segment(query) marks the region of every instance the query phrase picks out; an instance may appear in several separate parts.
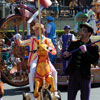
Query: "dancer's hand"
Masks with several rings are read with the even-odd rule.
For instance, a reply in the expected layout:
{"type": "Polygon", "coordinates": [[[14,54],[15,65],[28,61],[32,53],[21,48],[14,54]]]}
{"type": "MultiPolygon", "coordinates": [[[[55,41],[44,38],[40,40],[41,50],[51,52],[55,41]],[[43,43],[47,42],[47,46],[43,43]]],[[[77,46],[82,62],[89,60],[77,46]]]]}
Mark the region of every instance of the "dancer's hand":
{"type": "Polygon", "coordinates": [[[14,38],[19,39],[20,39],[21,41],[22,37],[18,32],[15,36],[14,34],[14,38]]]}

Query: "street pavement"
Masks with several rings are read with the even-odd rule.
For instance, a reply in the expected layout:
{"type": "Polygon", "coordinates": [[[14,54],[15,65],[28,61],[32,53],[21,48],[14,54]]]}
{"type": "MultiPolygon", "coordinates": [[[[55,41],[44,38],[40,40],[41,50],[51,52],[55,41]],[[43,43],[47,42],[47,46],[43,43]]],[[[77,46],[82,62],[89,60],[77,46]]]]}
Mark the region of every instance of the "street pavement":
{"type": "MultiPolygon", "coordinates": [[[[23,100],[22,96],[23,92],[29,91],[29,85],[28,85],[24,87],[14,87],[9,85],[5,83],[4,82],[5,92],[5,93],[3,97],[3,100],[23,100]]],[[[91,92],[90,100],[100,100],[100,83],[99,85],[95,85],[95,87],[92,87],[91,92]]],[[[61,92],[61,97],[62,99],[60,100],[67,100],[67,86],[66,86],[61,87],[60,85],[59,89],[61,92]]],[[[80,100],[80,92],[78,92],[76,100],[80,100]]]]}

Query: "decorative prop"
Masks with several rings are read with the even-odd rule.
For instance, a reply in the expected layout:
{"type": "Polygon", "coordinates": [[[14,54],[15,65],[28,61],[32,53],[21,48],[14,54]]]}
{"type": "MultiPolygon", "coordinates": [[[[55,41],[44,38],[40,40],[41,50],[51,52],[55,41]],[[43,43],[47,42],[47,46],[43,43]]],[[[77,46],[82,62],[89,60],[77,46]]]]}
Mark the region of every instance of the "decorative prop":
{"type": "Polygon", "coordinates": [[[98,20],[99,18],[100,20],[100,0],[96,0],[92,2],[93,7],[92,7],[94,10],[96,14],[98,20]]]}
{"type": "Polygon", "coordinates": [[[48,46],[45,44],[40,44],[39,42],[39,48],[37,52],[38,52],[38,61],[36,69],[35,78],[35,87],[34,96],[36,99],[39,95],[39,91],[38,93],[39,89],[39,87],[42,86],[43,82],[44,79],[46,83],[47,84],[45,84],[47,88],[50,84],[51,86],[50,91],[53,92],[55,91],[54,80],[52,76],[52,74],[50,68],[49,60],[48,56],[49,58],[48,53],[48,46]]]}
{"type": "Polygon", "coordinates": [[[82,17],[84,14],[85,13],[79,12],[78,12],[75,17],[74,20],[74,24],[79,23],[77,22],[81,21],[82,17]]]}
{"type": "MultiPolygon", "coordinates": [[[[39,0],[38,1],[38,5],[39,19],[39,27],[40,25],[39,30],[39,35],[40,39],[38,43],[38,48],[40,49],[37,50],[38,54],[38,60],[36,69],[35,78],[35,87],[34,96],[35,98],[39,97],[39,93],[38,90],[39,92],[39,87],[42,86],[43,80],[47,81],[46,82],[46,84],[47,88],[50,84],[51,86],[50,91],[53,92],[55,92],[54,79],[52,76],[52,74],[50,68],[49,60],[48,51],[49,53],[48,46],[47,45],[42,43],[41,36],[41,22],[40,9],[40,5],[41,1],[39,0]]],[[[42,0],[45,1],[50,1],[48,0],[42,0]]],[[[46,4],[48,3],[46,2],[45,2],[46,4]]]]}

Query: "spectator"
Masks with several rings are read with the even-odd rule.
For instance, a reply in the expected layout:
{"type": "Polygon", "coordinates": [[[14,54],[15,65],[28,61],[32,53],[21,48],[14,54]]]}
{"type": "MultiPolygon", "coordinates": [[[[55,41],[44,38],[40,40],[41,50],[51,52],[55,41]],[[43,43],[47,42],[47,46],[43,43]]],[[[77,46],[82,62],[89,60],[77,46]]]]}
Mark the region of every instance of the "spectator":
{"type": "Polygon", "coordinates": [[[100,18],[96,23],[97,29],[96,34],[99,35],[100,35],[100,18]]]}
{"type": "Polygon", "coordinates": [[[74,4],[75,0],[73,0],[69,3],[69,6],[70,14],[69,14],[72,18],[74,9],[74,4]]]}
{"type": "Polygon", "coordinates": [[[75,16],[78,12],[82,11],[83,6],[80,0],[74,0],[73,5],[74,3],[75,16]]]}
{"type": "MultiPolygon", "coordinates": [[[[56,32],[56,26],[53,21],[54,21],[54,18],[50,16],[47,16],[46,18],[47,20],[47,24],[48,22],[46,29],[46,33],[48,37],[49,38],[50,38],[53,43],[54,47],[55,46],[56,32]]],[[[54,55],[49,54],[50,58],[50,60],[53,64],[54,63],[55,57],[54,55]]]]}
{"type": "Polygon", "coordinates": [[[91,64],[93,64],[93,65],[97,63],[99,58],[99,54],[98,47],[97,45],[91,45],[87,47],[86,46],[86,45],[91,43],[90,37],[92,33],[93,35],[93,29],[89,23],[85,23],[80,25],[81,31],[79,32],[80,38],[81,39],[74,42],[71,42],[71,43],[67,51],[64,52],[65,57],[67,57],[66,59],[70,58],[71,56],[72,58],[70,62],[66,71],[66,72],[69,76],[68,94],[68,100],[75,100],[78,90],[80,90],[81,94],[81,100],[90,100],[90,96],[91,80],[91,64]],[[73,49],[78,49],[76,48],[80,48],[79,50],[71,54],[70,51],[75,50],[73,49]]]}
{"type": "Polygon", "coordinates": [[[91,25],[94,29],[94,34],[92,35],[96,35],[97,28],[96,23],[96,15],[94,11],[93,12],[91,8],[88,12],[88,17],[89,15],[88,21],[89,25],[90,23],[91,25]]]}
{"type": "Polygon", "coordinates": [[[74,0],[73,5],[74,5],[75,15],[79,12],[78,0],[74,0]]]}
{"type": "Polygon", "coordinates": [[[54,0],[54,11],[56,15],[55,16],[57,19],[59,16],[59,4],[57,0],[54,0]]]}
{"type": "Polygon", "coordinates": [[[83,12],[83,13],[87,13],[88,12],[88,8],[89,8],[87,4],[87,1],[86,0],[82,0],[80,1],[82,6],[81,9],[83,12]]]}
{"type": "Polygon", "coordinates": [[[61,13],[61,10],[62,0],[59,0],[59,17],[61,13]]]}
{"type": "Polygon", "coordinates": [[[75,15],[80,11],[82,11],[83,5],[82,6],[81,1],[76,0],[72,0],[69,4],[70,14],[70,16],[73,16],[73,11],[75,11],[75,15]]]}
{"type": "MultiPolygon", "coordinates": [[[[74,39],[75,41],[75,37],[73,33],[72,35],[70,32],[71,27],[68,25],[67,24],[64,28],[65,34],[62,35],[60,39],[62,47],[62,54],[67,50],[70,44],[74,39]]],[[[63,66],[63,71],[62,75],[63,75],[68,65],[69,60],[66,61],[65,59],[62,60],[63,66]]]]}
{"type": "Polygon", "coordinates": [[[5,44],[5,40],[4,39],[0,39],[0,44],[2,54],[1,52],[1,54],[3,63],[5,60],[5,63],[8,63],[8,59],[10,55],[8,52],[10,49],[10,47],[5,44]]]}

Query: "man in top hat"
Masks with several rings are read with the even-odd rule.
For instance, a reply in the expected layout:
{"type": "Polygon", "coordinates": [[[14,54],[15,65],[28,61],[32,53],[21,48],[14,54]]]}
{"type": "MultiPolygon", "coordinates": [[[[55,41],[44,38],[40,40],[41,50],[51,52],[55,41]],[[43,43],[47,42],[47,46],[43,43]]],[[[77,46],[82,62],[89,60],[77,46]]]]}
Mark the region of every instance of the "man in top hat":
{"type": "MultiPolygon", "coordinates": [[[[72,35],[70,32],[71,27],[68,25],[67,24],[64,28],[65,34],[63,34],[60,38],[60,42],[62,46],[62,54],[67,50],[70,44],[74,39],[75,41],[75,37],[73,33],[72,35]]],[[[62,60],[63,66],[63,71],[62,76],[65,71],[68,65],[68,62],[70,61],[66,61],[65,59],[62,60]]]]}
{"type": "MultiPolygon", "coordinates": [[[[16,43],[20,46],[29,46],[30,47],[30,51],[34,51],[33,52],[29,52],[28,60],[28,64],[26,65],[30,66],[29,73],[29,78],[30,92],[33,92],[34,90],[34,86],[33,88],[34,84],[34,76],[36,68],[38,57],[38,52],[37,54],[38,46],[37,40],[40,40],[39,33],[39,28],[41,25],[41,30],[42,36],[41,34],[41,39],[43,43],[47,44],[50,49],[50,53],[53,55],[57,54],[56,53],[56,49],[55,49],[53,44],[50,39],[45,37],[43,34],[45,31],[44,25],[43,24],[39,25],[37,22],[32,28],[35,34],[30,39],[26,40],[21,40],[21,38],[20,34],[16,34],[15,36],[15,40],[17,40],[17,42],[16,43]]],[[[50,61],[49,60],[49,65],[50,63],[51,70],[53,74],[52,74],[54,78],[55,88],[57,91],[57,72],[53,65],[52,65],[50,61]]],[[[33,93],[31,96],[31,100],[34,100],[33,93]]],[[[55,91],[55,96],[58,97],[58,96],[55,91]]]]}
{"type": "MultiPolygon", "coordinates": [[[[47,20],[47,24],[48,22],[46,29],[46,33],[48,37],[49,38],[50,38],[53,43],[54,47],[55,46],[56,32],[56,25],[54,23],[54,18],[50,16],[47,16],[46,18],[47,20]]],[[[55,56],[50,54],[49,53],[50,60],[53,64],[54,62],[54,60],[55,56]]]]}
{"type": "Polygon", "coordinates": [[[64,55],[66,58],[67,59],[71,57],[72,57],[70,62],[66,71],[66,74],[70,75],[69,76],[68,94],[68,100],[75,100],[78,90],[80,90],[81,94],[81,100],[90,100],[90,96],[91,80],[91,64],[93,64],[93,65],[97,63],[99,58],[99,54],[98,47],[97,45],[91,45],[87,47],[86,45],[90,44],[91,42],[90,37],[94,30],[93,29],[89,23],[83,23],[85,24],[80,24],[80,30],[79,32],[80,40],[79,40],[72,42],[71,43],[67,51],[64,52],[64,55]],[[77,49],[77,48],[81,48],[79,50],[71,54],[70,51],[77,49]]]}

